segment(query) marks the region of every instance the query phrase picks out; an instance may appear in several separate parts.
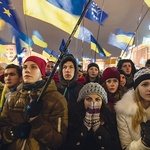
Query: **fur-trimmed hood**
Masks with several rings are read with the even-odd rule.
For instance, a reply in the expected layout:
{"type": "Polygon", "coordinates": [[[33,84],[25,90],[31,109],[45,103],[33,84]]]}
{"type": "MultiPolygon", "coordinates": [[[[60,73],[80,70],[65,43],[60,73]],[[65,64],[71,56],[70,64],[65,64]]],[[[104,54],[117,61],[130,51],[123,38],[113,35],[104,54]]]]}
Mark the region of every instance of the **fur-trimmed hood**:
{"type": "Polygon", "coordinates": [[[133,98],[134,92],[134,90],[129,90],[122,98],[122,99],[115,104],[115,110],[117,114],[120,114],[133,116],[135,115],[138,109],[138,107],[133,98]]]}

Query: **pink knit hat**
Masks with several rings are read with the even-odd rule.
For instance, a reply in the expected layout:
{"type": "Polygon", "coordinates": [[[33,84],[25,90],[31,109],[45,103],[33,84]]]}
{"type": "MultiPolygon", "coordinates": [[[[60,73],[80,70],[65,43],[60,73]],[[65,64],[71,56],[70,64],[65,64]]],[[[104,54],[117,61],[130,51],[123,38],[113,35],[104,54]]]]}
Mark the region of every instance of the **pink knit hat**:
{"type": "Polygon", "coordinates": [[[45,60],[39,57],[35,56],[31,56],[27,58],[24,62],[24,63],[28,61],[30,61],[35,62],[38,66],[41,72],[42,76],[46,76],[45,75],[46,68],[45,70],[46,66],[46,64],[45,60]]]}

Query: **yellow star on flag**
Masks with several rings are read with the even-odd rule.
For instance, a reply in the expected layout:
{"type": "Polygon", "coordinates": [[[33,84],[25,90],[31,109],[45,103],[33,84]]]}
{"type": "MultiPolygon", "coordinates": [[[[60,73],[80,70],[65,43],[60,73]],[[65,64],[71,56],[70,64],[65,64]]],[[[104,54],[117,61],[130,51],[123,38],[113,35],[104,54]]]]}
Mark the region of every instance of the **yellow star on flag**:
{"type": "Polygon", "coordinates": [[[4,8],[4,14],[7,14],[10,18],[11,14],[10,11],[4,8]]]}

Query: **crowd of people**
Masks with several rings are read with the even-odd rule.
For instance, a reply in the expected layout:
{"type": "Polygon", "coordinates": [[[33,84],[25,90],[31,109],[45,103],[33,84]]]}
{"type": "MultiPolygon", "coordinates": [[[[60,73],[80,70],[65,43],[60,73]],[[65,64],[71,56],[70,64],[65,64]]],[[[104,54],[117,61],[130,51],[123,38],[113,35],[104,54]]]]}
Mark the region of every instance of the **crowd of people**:
{"type": "Polygon", "coordinates": [[[137,70],[131,59],[123,59],[119,60],[117,66],[113,67],[107,67],[101,73],[98,64],[94,63],[90,63],[87,67],[86,73],[83,73],[82,66],[78,64],[76,60],[72,54],[66,54],[62,59],[59,64],[58,70],[54,74],[51,81],[47,83],[48,79],[52,72],[55,66],[55,62],[49,61],[47,62],[41,58],[36,56],[30,56],[23,62],[22,66],[11,64],[0,63],[0,149],[3,150],[150,150],[150,60],[147,60],[145,66],[137,70]]]}

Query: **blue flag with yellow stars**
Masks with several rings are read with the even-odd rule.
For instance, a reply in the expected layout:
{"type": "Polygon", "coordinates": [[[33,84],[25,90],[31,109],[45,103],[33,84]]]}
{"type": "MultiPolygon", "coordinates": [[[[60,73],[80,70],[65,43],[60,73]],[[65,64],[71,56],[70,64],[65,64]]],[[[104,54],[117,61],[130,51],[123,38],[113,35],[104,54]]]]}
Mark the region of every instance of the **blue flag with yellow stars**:
{"type": "Polygon", "coordinates": [[[19,25],[18,20],[14,11],[15,10],[9,9],[11,8],[10,5],[11,7],[9,0],[0,0],[0,17],[6,22],[13,26],[16,30],[20,30],[20,29],[19,25]]]}

